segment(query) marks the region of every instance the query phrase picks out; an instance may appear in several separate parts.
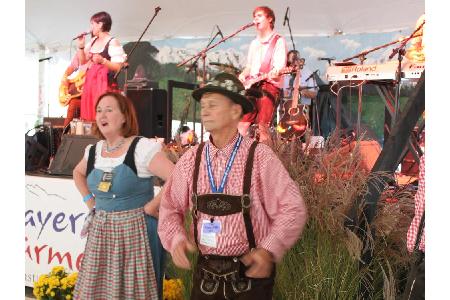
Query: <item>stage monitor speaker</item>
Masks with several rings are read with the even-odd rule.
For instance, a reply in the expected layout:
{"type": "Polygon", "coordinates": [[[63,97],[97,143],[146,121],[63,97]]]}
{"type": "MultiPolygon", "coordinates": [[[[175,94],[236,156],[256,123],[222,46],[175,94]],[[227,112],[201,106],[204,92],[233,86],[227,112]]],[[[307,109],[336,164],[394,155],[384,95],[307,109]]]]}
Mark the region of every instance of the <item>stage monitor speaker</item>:
{"type": "Polygon", "coordinates": [[[164,138],[167,143],[171,139],[171,134],[169,133],[167,124],[168,120],[167,95],[167,91],[162,89],[127,89],[127,95],[133,103],[136,110],[139,126],[139,135],[150,138],[159,137],[164,138]]]}
{"type": "Polygon", "coordinates": [[[49,174],[56,175],[63,175],[72,176],[72,172],[75,167],[83,157],[86,146],[90,144],[94,144],[99,140],[93,136],[81,135],[63,135],[61,143],[55,156],[49,168],[49,174]]]}
{"type": "Polygon", "coordinates": [[[39,169],[45,168],[48,166],[49,158],[49,152],[47,148],[38,142],[35,136],[31,136],[25,135],[25,171],[28,172],[35,171],[39,169]]]}

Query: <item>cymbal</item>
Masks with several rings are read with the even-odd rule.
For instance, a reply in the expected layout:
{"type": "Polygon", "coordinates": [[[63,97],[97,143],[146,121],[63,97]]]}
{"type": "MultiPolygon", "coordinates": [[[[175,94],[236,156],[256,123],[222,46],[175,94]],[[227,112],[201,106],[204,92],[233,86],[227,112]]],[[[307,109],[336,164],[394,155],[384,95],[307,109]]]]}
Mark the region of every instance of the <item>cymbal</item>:
{"type": "Polygon", "coordinates": [[[218,62],[209,62],[210,65],[217,66],[223,68],[230,68],[234,70],[235,72],[239,72],[242,71],[238,68],[237,68],[230,64],[226,64],[218,62]]]}

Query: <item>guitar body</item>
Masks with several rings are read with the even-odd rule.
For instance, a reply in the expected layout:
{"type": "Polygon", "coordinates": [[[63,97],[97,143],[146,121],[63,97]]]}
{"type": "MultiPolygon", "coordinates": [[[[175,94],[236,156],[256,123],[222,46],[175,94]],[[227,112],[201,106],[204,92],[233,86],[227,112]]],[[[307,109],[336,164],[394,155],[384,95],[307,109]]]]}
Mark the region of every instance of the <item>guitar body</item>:
{"type": "Polygon", "coordinates": [[[81,96],[82,90],[84,83],[86,72],[80,70],[77,75],[73,78],[68,80],[69,84],[67,86],[63,83],[61,83],[59,90],[59,101],[62,106],[67,106],[71,99],[81,96]]]}
{"type": "Polygon", "coordinates": [[[281,137],[285,139],[290,139],[294,137],[300,137],[305,134],[309,124],[308,119],[305,112],[305,105],[300,105],[296,107],[293,107],[293,100],[289,100],[284,102],[281,109],[282,118],[280,120],[277,126],[277,130],[281,137]]]}

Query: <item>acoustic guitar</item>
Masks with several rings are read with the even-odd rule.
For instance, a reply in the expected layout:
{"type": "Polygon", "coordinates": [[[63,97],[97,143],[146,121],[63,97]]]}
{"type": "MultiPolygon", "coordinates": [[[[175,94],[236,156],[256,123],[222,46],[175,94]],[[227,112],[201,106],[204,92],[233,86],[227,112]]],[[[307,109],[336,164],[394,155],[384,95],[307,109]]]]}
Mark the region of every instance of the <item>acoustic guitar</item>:
{"type": "Polygon", "coordinates": [[[285,139],[289,139],[303,136],[308,128],[308,120],[306,112],[306,107],[303,105],[298,105],[299,97],[299,88],[301,80],[301,71],[302,65],[300,65],[296,73],[296,76],[294,80],[294,86],[293,88],[292,99],[285,102],[282,106],[281,112],[282,116],[277,127],[277,132],[285,139]]]}
{"type": "Polygon", "coordinates": [[[77,75],[73,78],[72,79],[68,79],[68,85],[64,84],[66,83],[61,82],[59,90],[59,101],[62,107],[63,106],[67,106],[71,99],[81,96],[85,78],[86,72],[81,70],[80,70],[77,75]]]}

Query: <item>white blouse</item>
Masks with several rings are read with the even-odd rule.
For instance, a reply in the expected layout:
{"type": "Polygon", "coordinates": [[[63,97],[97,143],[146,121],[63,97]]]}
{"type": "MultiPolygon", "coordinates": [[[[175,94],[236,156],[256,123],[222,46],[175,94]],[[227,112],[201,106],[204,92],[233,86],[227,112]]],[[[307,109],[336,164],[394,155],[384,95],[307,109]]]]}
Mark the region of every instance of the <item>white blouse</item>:
{"type": "MultiPolygon", "coordinates": [[[[122,46],[121,45],[117,46],[112,44],[113,40],[117,38],[112,37],[110,42],[109,45],[108,49],[108,53],[111,58],[110,61],[112,62],[119,63],[123,63],[125,60],[127,55],[126,55],[122,46]]],[[[93,53],[100,53],[104,51],[104,48],[98,52],[91,51],[91,46],[97,38],[96,36],[86,47],[85,50],[85,54],[86,52],[88,56],[90,52],[93,53]]]]}
{"type": "MultiPolygon", "coordinates": [[[[156,139],[151,139],[142,137],[137,144],[134,155],[137,173],[138,177],[143,178],[148,178],[155,175],[148,170],[148,166],[149,162],[153,159],[154,155],[162,149],[162,143],[157,141],[156,139]]],[[[127,151],[119,157],[114,158],[106,157],[101,156],[102,148],[105,141],[101,139],[96,145],[96,157],[95,161],[94,168],[99,169],[105,172],[109,172],[115,167],[123,163],[126,156],[127,151]]],[[[87,162],[89,154],[89,151],[92,145],[92,144],[85,148],[84,158],[87,162]]]]}

